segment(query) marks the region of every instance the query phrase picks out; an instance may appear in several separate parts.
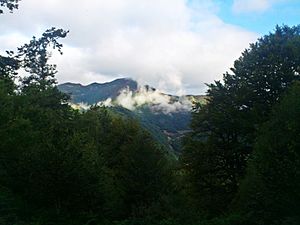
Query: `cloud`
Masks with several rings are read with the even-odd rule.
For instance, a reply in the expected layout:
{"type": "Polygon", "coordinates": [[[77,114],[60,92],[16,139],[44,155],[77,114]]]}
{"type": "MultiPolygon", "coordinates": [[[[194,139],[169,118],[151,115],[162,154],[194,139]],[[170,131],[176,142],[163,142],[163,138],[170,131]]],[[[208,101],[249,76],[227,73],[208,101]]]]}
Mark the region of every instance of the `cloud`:
{"type": "MultiPolygon", "coordinates": [[[[217,9],[211,0],[200,1],[196,4],[188,4],[186,0],[156,0],[152,1],[144,0],[88,0],[84,1],[74,0],[45,0],[41,1],[28,0],[21,1],[19,10],[12,14],[1,15],[0,28],[1,32],[0,39],[11,40],[16,39],[16,32],[19,36],[29,38],[33,35],[39,36],[45,29],[54,26],[70,30],[69,36],[64,40],[64,55],[54,54],[52,61],[58,65],[59,72],[56,77],[60,83],[68,81],[86,84],[92,82],[102,82],[121,77],[131,77],[140,83],[158,87],[164,91],[177,94],[190,93],[203,93],[205,89],[204,83],[209,83],[221,78],[223,73],[233,65],[233,61],[239,57],[241,52],[252,42],[256,40],[257,35],[241,28],[223,22],[216,14],[217,9]]],[[[0,42],[0,50],[10,49],[23,38],[10,42],[0,42]]]]}
{"type": "Polygon", "coordinates": [[[122,90],[118,96],[114,99],[109,98],[97,104],[102,105],[109,107],[114,106],[121,106],[129,110],[133,111],[146,104],[148,105],[153,112],[160,112],[166,114],[174,113],[175,112],[190,111],[192,108],[192,102],[188,98],[183,96],[176,100],[172,99],[172,97],[164,94],[157,90],[152,90],[141,85],[137,92],[133,92],[128,89],[122,90]]]}
{"type": "Polygon", "coordinates": [[[69,105],[74,109],[85,111],[89,110],[91,106],[92,105],[89,105],[85,103],[79,103],[75,104],[70,102],[69,105]]]}
{"type": "Polygon", "coordinates": [[[235,13],[254,12],[261,12],[265,11],[270,8],[275,3],[281,1],[279,0],[234,0],[232,8],[235,13]]]}

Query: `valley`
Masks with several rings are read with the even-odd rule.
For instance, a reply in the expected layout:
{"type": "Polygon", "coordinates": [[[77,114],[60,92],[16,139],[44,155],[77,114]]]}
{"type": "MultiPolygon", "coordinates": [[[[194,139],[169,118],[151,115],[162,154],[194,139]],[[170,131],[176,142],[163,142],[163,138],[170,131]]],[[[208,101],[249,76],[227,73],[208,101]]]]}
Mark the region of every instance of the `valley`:
{"type": "Polygon", "coordinates": [[[127,118],[138,120],[143,127],[150,132],[155,139],[168,150],[170,150],[178,155],[180,151],[182,137],[190,130],[189,126],[191,117],[191,112],[193,105],[197,102],[203,104],[206,102],[206,97],[202,95],[194,95],[178,96],[165,94],[160,92],[154,88],[149,86],[139,86],[137,82],[131,79],[126,78],[122,78],[106,83],[93,83],[85,86],[80,84],[70,83],[66,83],[58,85],[58,89],[64,93],[69,94],[71,98],[71,103],[74,107],[82,110],[87,109],[92,105],[100,105],[108,107],[111,111],[127,118]]]}

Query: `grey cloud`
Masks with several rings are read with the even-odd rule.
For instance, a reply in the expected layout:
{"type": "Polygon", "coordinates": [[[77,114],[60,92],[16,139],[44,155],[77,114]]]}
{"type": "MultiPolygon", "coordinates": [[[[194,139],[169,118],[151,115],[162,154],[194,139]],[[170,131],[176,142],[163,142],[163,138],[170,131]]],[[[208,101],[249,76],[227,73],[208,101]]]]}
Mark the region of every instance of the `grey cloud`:
{"type": "Polygon", "coordinates": [[[237,27],[225,23],[217,17],[211,1],[207,1],[192,8],[187,5],[185,0],[158,0],[154,1],[142,0],[88,0],[84,1],[74,0],[45,0],[41,1],[31,0],[23,0],[20,5],[20,9],[13,14],[6,14],[1,16],[0,27],[2,31],[0,38],[0,49],[7,49],[16,44],[28,39],[33,35],[38,35],[48,28],[54,26],[70,30],[70,34],[63,42],[65,46],[63,56],[54,53],[52,62],[57,63],[59,72],[57,76],[59,82],[69,81],[86,83],[93,82],[102,82],[124,76],[138,80],[142,85],[147,83],[164,91],[178,94],[189,93],[193,90],[194,93],[204,92],[204,84],[220,78],[225,71],[229,69],[233,62],[248,45],[256,39],[257,35],[237,27]]]}
{"type": "Polygon", "coordinates": [[[133,92],[127,89],[122,90],[118,96],[113,100],[109,98],[97,104],[102,105],[109,107],[118,105],[123,107],[129,110],[135,110],[144,105],[147,104],[154,113],[160,113],[169,114],[177,112],[187,112],[191,110],[193,105],[191,101],[185,96],[181,96],[178,100],[174,101],[170,96],[163,94],[157,90],[149,90],[144,87],[140,86],[138,92],[133,92]]]}

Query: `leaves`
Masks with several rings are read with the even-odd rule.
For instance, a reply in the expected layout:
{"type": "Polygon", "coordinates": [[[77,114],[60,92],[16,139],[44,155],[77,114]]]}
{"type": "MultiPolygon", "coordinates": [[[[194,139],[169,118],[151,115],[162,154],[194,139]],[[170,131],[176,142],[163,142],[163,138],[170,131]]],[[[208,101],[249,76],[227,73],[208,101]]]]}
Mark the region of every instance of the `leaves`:
{"type": "MultiPolygon", "coordinates": [[[[268,117],[271,109],[274,104],[280,100],[282,94],[295,80],[299,80],[299,75],[300,55],[298,54],[300,45],[300,26],[291,27],[285,26],[281,27],[277,26],[274,32],[261,38],[255,43],[250,45],[250,48],[244,51],[239,59],[235,61],[234,66],[231,71],[224,74],[223,78],[223,82],[218,81],[209,85],[208,96],[208,104],[203,106],[198,106],[194,111],[192,122],[192,126],[193,130],[187,138],[183,156],[198,153],[203,156],[191,165],[189,160],[183,159],[184,164],[190,165],[187,169],[188,174],[193,174],[193,170],[198,170],[198,179],[201,177],[201,180],[209,179],[216,185],[213,187],[193,178],[193,182],[200,199],[205,198],[208,193],[204,191],[203,185],[207,188],[216,188],[223,191],[223,196],[217,198],[213,192],[210,197],[216,200],[213,205],[222,205],[230,200],[229,196],[233,199],[239,187],[240,181],[244,176],[248,159],[252,152],[257,133],[257,129],[268,117]],[[206,159],[210,157],[211,151],[214,153],[214,163],[207,165],[207,169],[192,168],[192,165],[204,164],[206,159]],[[220,171],[216,173],[209,171],[220,171]],[[207,149],[213,149],[208,152],[207,149]]],[[[203,208],[207,209],[206,205],[203,208]]]]}
{"type": "Polygon", "coordinates": [[[31,40],[29,44],[26,44],[19,48],[16,57],[21,63],[26,72],[30,73],[31,75],[22,80],[23,86],[25,89],[32,85],[40,89],[44,89],[56,83],[54,76],[57,72],[56,69],[56,65],[47,64],[51,55],[48,51],[48,46],[58,50],[61,55],[63,50],[61,50],[63,45],[58,42],[58,38],[65,38],[69,31],[65,31],[61,29],[57,29],[53,27],[53,28],[47,30],[43,33],[42,37],[38,39],[35,37],[31,40]]]}
{"type": "Polygon", "coordinates": [[[281,101],[273,107],[270,119],[260,128],[258,137],[255,146],[254,152],[250,160],[246,178],[243,182],[239,195],[238,202],[240,208],[244,211],[251,212],[257,220],[263,221],[263,224],[271,224],[276,221],[281,223],[285,220],[292,219],[297,221],[300,210],[299,206],[300,198],[298,191],[300,187],[300,154],[299,150],[300,144],[300,120],[299,122],[300,114],[300,85],[297,81],[284,95],[281,101]]]}
{"type": "MultiPolygon", "coordinates": [[[[18,9],[18,5],[20,4],[18,4],[20,0],[0,0],[0,7],[4,7],[10,10],[10,12],[13,12],[14,9],[18,9]]],[[[4,12],[1,8],[0,10],[0,14],[3,14],[4,12]]]]}

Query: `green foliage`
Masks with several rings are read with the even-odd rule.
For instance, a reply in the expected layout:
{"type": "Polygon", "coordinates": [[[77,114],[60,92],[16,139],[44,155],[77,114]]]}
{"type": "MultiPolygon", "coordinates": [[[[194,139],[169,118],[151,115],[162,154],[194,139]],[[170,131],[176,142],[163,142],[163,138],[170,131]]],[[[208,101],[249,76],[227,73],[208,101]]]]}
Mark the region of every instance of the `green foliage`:
{"type": "Polygon", "coordinates": [[[300,85],[297,81],[288,91],[281,101],[273,109],[269,120],[260,129],[254,152],[250,162],[247,175],[242,187],[238,206],[256,220],[257,224],[284,224],[290,221],[290,224],[295,224],[300,222],[300,209],[299,205],[300,201],[299,188],[300,190],[300,151],[300,85]]]}
{"type": "MultiPolygon", "coordinates": [[[[137,107],[137,110],[128,110],[120,106],[115,106],[112,110],[122,115],[139,121],[144,128],[150,132],[157,142],[179,155],[181,148],[181,140],[184,132],[189,131],[189,124],[191,116],[191,113],[186,111],[179,111],[166,114],[163,112],[154,112],[147,103],[145,105],[137,107]]],[[[117,79],[111,82],[101,84],[95,83],[85,86],[80,84],[66,83],[58,85],[59,90],[70,95],[72,103],[79,103],[96,104],[101,101],[104,101],[110,98],[114,100],[120,93],[123,89],[128,89],[134,93],[138,90],[137,83],[136,81],[129,79],[117,79]]],[[[203,96],[188,96],[190,99],[199,100],[203,96]]],[[[178,101],[178,96],[172,96],[172,101],[178,101]]]]}
{"type": "Polygon", "coordinates": [[[130,79],[126,79],[117,79],[111,82],[103,83],[93,83],[86,86],[79,84],[70,83],[66,83],[58,85],[59,90],[70,95],[73,103],[86,103],[90,105],[96,104],[101,101],[104,101],[109,98],[113,99],[117,97],[122,90],[129,88],[129,90],[134,92],[138,89],[138,85],[136,81],[130,79]]]}
{"type": "MultiPolygon", "coordinates": [[[[1,81],[3,85],[0,94],[1,109],[0,140],[0,185],[14,195],[19,196],[22,201],[28,204],[28,210],[14,211],[13,218],[17,221],[37,221],[41,224],[49,223],[62,224],[70,222],[75,218],[76,223],[108,219],[138,218],[150,215],[154,208],[169,193],[172,177],[166,152],[157,144],[153,140],[150,134],[143,130],[138,123],[132,120],[125,120],[104,108],[94,107],[88,111],[83,113],[73,110],[66,102],[69,98],[56,88],[54,76],[56,67],[47,63],[50,55],[47,49],[50,45],[60,50],[61,46],[56,39],[64,36],[68,33],[54,28],[45,32],[40,39],[33,38],[30,43],[20,48],[17,57],[1,58],[1,81]],[[19,66],[26,69],[30,76],[24,78],[20,87],[14,85],[13,79],[19,66]],[[33,217],[40,214],[40,218],[33,217]]],[[[0,190],[0,196],[7,196],[4,191],[0,190]]],[[[3,216],[3,220],[7,221],[10,219],[3,216]]]]}
{"type": "MultiPolygon", "coordinates": [[[[10,12],[13,12],[14,9],[18,9],[18,4],[20,0],[0,0],[0,7],[4,7],[10,10],[10,12]]],[[[1,8],[0,10],[0,14],[4,13],[4,12],[1,8]]]]}
{"type": "Polygon", "coordinates": [[[156,112],[153,112],[149,106],[145,105],[140,107],[136,110],[132,111],[126,109],[122,107],[112,107],[111,111],[112,110],[123,117],[128,118],[139,121],[143,128],[150,132],[154,139],[168,150],[170,150],[176,154],[179,154],[181,151],[181,140],[183,136],[183,132],[189,129],[189,122],[191,117],[190,112],[175,112],[168,114],[156,112]]]}
{"type": "Polygon", "coordinates": [[[61,55],[62,53],[61,49],[62,45],[56,40],[60,38],[65,38],[68,32],[61,29],[57,29],[53,27],[43,33],[41,38],[37,39],[33,37],[29,44],[26,44],[19,48],[16,58],[21,61],[22,67],[31,75],[22,80],[24,92],[29,85],[39,89],[43,89],[56,83],[54,76],[56,73],[56,65],[48,64],[48,60],[51,55],[47,50],[48,47],[52,46],[53,48],[58,50],[61,55]]]}
{"type": "MultiPolygon", "coordinates": [[[[132,120],[138,116],[124,111],[115,111],[96,106],[85,112],[76,111],[67,104],[69,97],[61,92],[55,84],[56,65],[47,64],[50,57],[49,46],[61,52],[62,46],[57,39],[66,37],[67,31],[54,28],[47,30],[42,36],[19,48],[17,54],[8,51],[8,56],[0,56],[0,223],[16,225],[80,224],[165,225],[236,225],[299,224],[300,180],[299,173],[300,125],[300,84],[294,81],[299,80],[300,50],[299,26],[291,28],[284,26],[276,28],[275,32],[265,36],[249,47],[235,63],[232,74],[224,74],[224,83],[217,82],[209,87],[207,104],[196,104],[193,114],[192,126],[193,131],[186,137],[180,167],[174,157],[170,156],[136,120],[132,120]],[[15,84],[19,67],[28,73],[19,85],[15,84]],[[247,175],[240,186],[247,167],[247,175]]],[[[178,114],[168,121],[167,117],[154,115],[145,107],[146,120],[142,120],[142,125],[158,136],[160,129],[179,129],[185,120],[178,114]]],[[[16,9],[18,1],[0,1],[0,6],[16,9]]]]}
{"type": "Polygon", "coordinates": [[[285,26],[281,27],[277,26],[274,32],[259,39],[255,44],[251,44],[249,49],[245,50],[240,58],[236,60],[230,73],[224,74],[223,83],[218,81],[213,84],[209,85],[208,96],[208,103],[204,105],[199,105],[195,108],[192,121],[192,132],[187,138],[182,159],[186,172],[189,174],[192,185],[199,200],[199,206],[213,214],[219,214],[225,211],[234,197],[239,187],[240,179],[244,177],[248,158],[252,151],[257,129],[268,117],[271,107],[279,100],[281,95],[290,85],[294,80],[299,80],[300,64],[300,26],[292,27],[285,26]],[[212,200],[210,206],[207,205],[207,198],[212,200]]]}
{"type": "MultiPolygon", "coordinates": [[[[14,86],[14,82],[15,76],[18,74],[15,72],[19,67],[19,62],[15,59],[11,57],[5,57],[0,55],[0,85],[1,89],[0,90],[2,94],[6,93],[7,94],[13,94],[14,86]]],[[[7,53],[11,54],[10,52],[7,53]]]]}
{"type": "Polygon", "coordinates": [[[1,158],[6,159],[1,162],[1,169],[6,176],[0,179],[2,184],[18,193],[29,202],[50,211],[54,210],[58,216],[64,213],[76,213],[83,214],[92,212],[101,217],[114,218],[141,217],[150,213],[152,205],[168,192],[167,164],[165,153],[159,149],[152,140],[150,135],[146,133],[134,122],[122,120],[118,118],[111,118],[104,109],[94,109],[84,114],[75,114],[70,108],[59,113],[46,107],[40,108],[36,105],[30,109],[24,109],[24,114],[7,129],[5,134],[7,139],[1,143],[1,158]]]}

